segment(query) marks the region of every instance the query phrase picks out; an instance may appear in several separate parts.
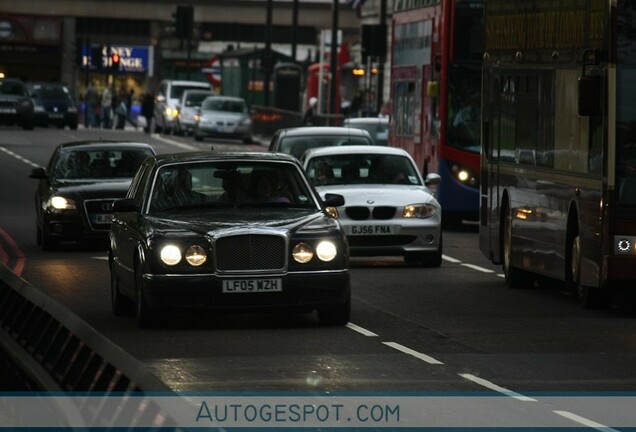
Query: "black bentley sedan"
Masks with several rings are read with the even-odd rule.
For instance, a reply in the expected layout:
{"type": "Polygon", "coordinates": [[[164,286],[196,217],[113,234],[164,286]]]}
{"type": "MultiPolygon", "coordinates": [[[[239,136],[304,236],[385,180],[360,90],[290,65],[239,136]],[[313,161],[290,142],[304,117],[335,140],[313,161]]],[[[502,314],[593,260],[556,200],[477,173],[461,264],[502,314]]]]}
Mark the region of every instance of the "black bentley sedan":
{"type": "Polygon", "coordinates": [[[126,198],[115,202],[109,252],[112,309],[115,315],[135,314],[140,327],[155,326],[165,310],[291,310],[301,312],[317,311],[319,322],[325,325],[345,325],[350,315],[349,254],[345,236],[338,222],[329,215],[329,208],[345,204],[342,195],[328,195],[323,202],[308,181],[298,161],[289,155],[262,152],[226,153],[201,152],[158,155],[145,161],[133,180],[126,198]]]}
{"type": "Polygon", "coordinates": [[[73,241],[103,241],[106,245],[113,211],[113,201],[124,197],[138,168],[145,159],[155,154],[153,148],[146,143],[110,141],[79,141],[60,144],[54,151],[46,168],[35,168],[28,177],[38,179],[38,185],[35,196],[37,242],[45,251],[57,248],[60,242],[73,241]]]}

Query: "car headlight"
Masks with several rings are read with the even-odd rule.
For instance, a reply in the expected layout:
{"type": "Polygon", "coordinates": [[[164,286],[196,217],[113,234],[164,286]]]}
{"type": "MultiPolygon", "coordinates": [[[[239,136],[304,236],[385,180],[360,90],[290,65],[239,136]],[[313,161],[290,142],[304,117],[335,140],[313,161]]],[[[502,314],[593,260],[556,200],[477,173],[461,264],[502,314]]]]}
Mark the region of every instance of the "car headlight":
{"type": "Polygon", "coordinates": [[[244,126],[248,126],[252,124],[252,122],[251,118],[248,117],[244,119],[239,123],[244,126]]]}
{"type": "Polygon", "coordinates": [[[413,204],[405,206],[402,217],[405,218],[428,218],[432,217],[436,215],[438,211],[438,207],[430,204],[413,204]]]}
{"type": "Polygon", "coordinates": [[[67,108],[67,112],[71,113],[75,113],[79,110],[76,109],[78,108],[74,106],[70,106],[67,108]]]}
{"type": "Polygon", "coordinates": [[[313,258],[314,252],[310,245],[306,243],[298,243],[293,249],[292,253],[294,260],[300,263],[307,263],[313,258]]]}
{"type": "Polygon", "coordinates": [[[320,260],[327,262],[332,260],[336,257],[337,253],[337,249],[335,245],[332,241],[325,241],[320,242],[316,248],[316,254],[320,260]]]}
{"type": "Polygon", "coordinates": [[[165,113],[166,117],[175,118],[176,118],[178,114],[178,110],[168,107],[165,109],[165,113]]]}
{"type": "Polygon", "coordinates": [[[30,108],[33,106],[33,102],[31,100],[27,99],[20,101],[20,106],[23,108],[30,108]]]}
{"type": "Polygon", "coordinates": [[[207,261],[207,255],[205,249],[198,245],[193,245],[187,248],[185,255],[185,258],[188,263],[193,266],[199,266],[203,264],[207,261]]]}
{"type": "Polygon", "coordinates": [[[46,111],[45,110],[43,106],[38,104],[34,104],[34,112],[38,113],[42,113],[46,111]]]}
{"type": "Polygon", "coordinates": [[[180,262],[182,257],[181,252],[177,246],[173,245],[165,245],[161,250],[160,255],[161,261],[170,266],[174,266],[180,262]]]}
{"type": "Polygon", "coordinates": [[[325,210],[329,215],[335,219],[338,219],[339,217],[339,213],[336,207],[326,207],[325,210]]]}
{"type": "Polygon", "coordinates": [[[76,210],[76,205],[74,200],[60,196],[53,196],[48,200],[47,207],[57,210],[76,210]]]}

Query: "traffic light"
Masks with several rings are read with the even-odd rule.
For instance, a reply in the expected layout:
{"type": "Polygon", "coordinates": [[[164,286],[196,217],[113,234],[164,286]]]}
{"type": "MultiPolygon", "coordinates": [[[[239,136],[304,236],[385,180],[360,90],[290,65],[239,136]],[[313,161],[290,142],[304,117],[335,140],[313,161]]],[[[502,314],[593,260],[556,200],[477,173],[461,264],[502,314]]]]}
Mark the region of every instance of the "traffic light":
{"type": "Polygon", "coordinates": [[[193,6],[177,6],[176,13],[172,15],[175,19],[175,35],[180,38],[185,39],[191,38],[194,21],[194,11],[193,6]]]}
{"type": "Polygon", "coordinates": [[[120,70],[120,66],[121,60],[120,55],[117,53],[112,53],[111,56],[111,69],[113,72],[117,72],[120,70]]]}

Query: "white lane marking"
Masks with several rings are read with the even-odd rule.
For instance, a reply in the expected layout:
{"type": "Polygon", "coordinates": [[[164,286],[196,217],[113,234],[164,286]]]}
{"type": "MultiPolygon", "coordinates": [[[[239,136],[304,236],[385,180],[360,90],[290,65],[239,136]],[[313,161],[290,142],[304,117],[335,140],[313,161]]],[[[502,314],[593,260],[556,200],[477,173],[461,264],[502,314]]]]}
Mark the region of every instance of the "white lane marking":
{"type": "Polygon", "coordinates": [[[91,258],[94,258],[92,259],[103,260],[108,260],[108,257],[104,256],[96,256],[91,258]]]}
{"type": "Polygon", "coordinates": [[[158,134],[152,134],[151,136],[156,139],[165,143],[184,149],[192,151],[199,151],[202,149],[201,148],[191,145],[183,143],[166,138],[165,138],[158,134]]]}
{"type": "Polygon", "coordinates": [[[497,276],[501,278],[505,278],[505,274],[497,274],[497,276]]]}
{"type": "Polygon", "coordinates": [[[378,335],[368,330],[367,330],[350,322],[346,324],[346,327],[363,335],[369,337],[378,337],[378,335]]]}
{"type": "Polygon", "coordinates": [[[445,260],[452,263],[461,263],[461,261],[457,259],[453,258],[443,254],[442,257],[445,260]]]}
{"type": "Polygon", "coordinates": [[[400,344],[393,342],[381,342],[388,346],[397,350],[415,357],[426,362],[430,364],[437,364],[441,365],[443,363],[430,356],[413,350],[400,344]]]}
{"type": "Polygon", "coordinates": [[[606,432],[613,431],[617,431],[617,430],[595,422],[593,421],[577,415],[566,411],[556,411],[552,411],[559,415],[582,425],[606,432]]]}
{"type": "Polygon", "coordinates": [[[0,150],[21,161],[35,168],[39,168],[41,166],[33,162],[9,150],[3,147],[0,147],[0,150]]]}
{"type": "Polygon", "coordinates": [[[494,273],[494,271],[489,269],[484,268],[476,265],[466,263],[462,263],[461,265],[472,269],[480,272],[487,273],[494,273]]]}
{"type": "Polygon", "coordinates": [[[520,394],[515,392],[499,386],[493,383],[482,378],[477,377],[471,374],[458,374],[462,377],[477,384],[487,388],[494,391],[498,392],[511,397],[518,400],[523,401],[529,401],[536,402],[537,400],[520,394]]]}

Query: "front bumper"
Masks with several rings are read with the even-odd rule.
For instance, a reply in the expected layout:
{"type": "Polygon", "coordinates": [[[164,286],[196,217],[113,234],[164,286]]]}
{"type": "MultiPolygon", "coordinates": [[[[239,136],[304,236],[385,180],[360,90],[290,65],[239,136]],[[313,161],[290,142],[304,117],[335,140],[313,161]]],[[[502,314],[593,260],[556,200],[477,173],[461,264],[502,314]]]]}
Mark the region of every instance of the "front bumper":
{"type": "Polygon", "coordinates": [[[361,221],[341,220],[341,224],[346,231],[351,256],[403,256],[410,253],[424,253],[429,252],[433,253],[439,250],[441,238],[441,226],[439,220],[415,219],[408,220],[404,219],[403,223],[398,224],[391,220],[384,221],[378,220],[365,222],[361,221]]]}
{"type": "Polygon", "coordinates": [[[238,126],[232,129],[225,129],[212,125],[207,125],[199,123],[195,128],[195,133],[200,136],[214,137],[231,138],[251,138],[252,134],[252,129],[248,126],[238,126]]]}
{"type": "Polygon", "coordinates": [[[350,298],[350,278],[348,270],[332,270],[330,271],[314,271],[277,274],[241,276],[221,276],[214,274],[184,275],[171,275],[143,274],[143,292],[148,305],[155,309],[221,309],[254,311],[284,309],[289,309],[301,311],[310,311],[316,308],[340,305],[350,298]],[[278,292],[245,292],[223,293],[223,279],[228,280],[270,279],[282,279],[282,290],[278,292]]]}

